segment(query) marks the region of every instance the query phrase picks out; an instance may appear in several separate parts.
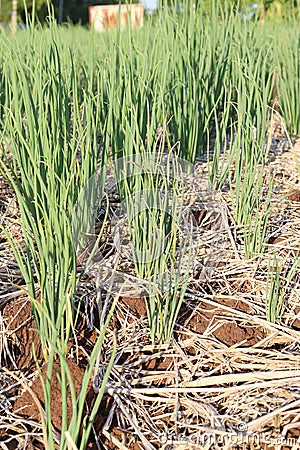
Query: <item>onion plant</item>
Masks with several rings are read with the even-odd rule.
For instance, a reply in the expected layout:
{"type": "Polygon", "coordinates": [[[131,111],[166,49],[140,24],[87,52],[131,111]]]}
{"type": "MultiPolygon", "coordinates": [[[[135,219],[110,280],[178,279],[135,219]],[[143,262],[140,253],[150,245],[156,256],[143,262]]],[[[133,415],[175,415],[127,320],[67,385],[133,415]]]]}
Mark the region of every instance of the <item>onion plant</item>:
{"type": "Polygon", "coordinates": [[[270,111],[268,104],[271,89],[271,73],[265,85],[261,81],[261,66],[263,60],[262,53],[256,61],[249,59],[248,63],[243,66],[239,60],[240,72],[239,82],[236,88],[237,94],[235,134],[232,140],[230,151],[234,156],[234,169],[232,173],[230,183],[233,209],[236,222],[244,227],[244,235],[245,253],[247,258],[263,251],[266,237],[268,219],[270,212],[270,199],[272,191],[272,183],[270,183],[264,201],[263,197],[264,171],[269,149],[269,143],[267,139],[270,111]]]}
{"type": "Polygon", "coordinates": [[[169,341],[184,293],[186,284],[186,275],[183,282],[179,275],[181,263],[176,261],[182,261],[183,255],[177,255],[181,212],[179,196],[179,175],[175,160],[163,152],[165,147],[171,150],[167,129],[166,112],[164,105],[164,93],[166,86],[167,71],[161,60],[157,59],[159,54],[149,48],[149,54],[154,66],[150,67],[144,61],[138,80],[133,69],[140,64],[140,54],[133,54],[132,45],[124,55],[121,39],[133,39],[129,32],[128,36],[120,36],[114,57],[116,72],[109,80],[109,94],[111,109],[108,121],[108,129],[111,137],[116,179],[120,197],[128,218],[134,264],[139,277],[149,280],[150,291],[156,279],[160,279],[160,285],[156,292],[151,292],[146,304],[151,336],[152,340],[169,341]],[[160,137],[156,137],[156,130],[161,124],[162,132],[160,137]],[[170,199],[170,188],[172,195],[170,199]]]}
{"type": "Polygon", "coordinates": [[[68,348],[78,314],[75,304],[75,291],[81,275],[77,273],[76,249],[80,233],[89,231],[90,221],[74,228],[74,212],[80,217],[86,217],[86,209],[97,207],[96,201],[101,202],[105,172],[101,170],[97,183],[94,183],[98,168],[105,165],[105,153],[100,140],[105,124],[101,123],[97,100],[89,91],[80,92],[80,72],[76,66],[76,61],[71,51],[66,52],[58,37],[56,27],[52,24],[47,46],[35,39],[35,31],[31,30],[27,51],[31,54],[30,62],[24,61],[16,41],[13,46],[6,40],[2,42],[8,49],[3,71],[6,96],[2,121],[1,143],[5,138],[10,154],[3,150],[1,160],[1,171],[16,193],[21,214],[22,240],[17,240],[4,229],[13,249],[26,285],[40,339],[47,372],[45,378],[37,362],[44,393],[45,411],[47,431],[46,442],[49,449],[68,448],[66,436],[82,449],[86,447],[89,432],[103,393],[105,384],[113,359],[111,359],[98,396],[89,417],[84,419],[84,406],[93,367],[103,342],[111,312],[104,327],[100,333],[84,376],[80,393],[76,396],[73,380],[67,362],[68,348]],[[62,427],[58,440],[52,426],[51,405],[54,400],[51,390],[53,377],[58,377],[62,395],[62,427]],[[85,198],[87,205],[79,201],[82,191],[90,196],[85,198]],[[72,410],[68,411],[67,401],[68,391],[71,396],[72,410]],[[57,361],[61,371],[54,369],[57,361]],[[90,179],[94,184],[90,190],[90,179]]]}
{"type": "Polygon", "coordinates": [[[268,274],[266,288],[266,316],[268,321],[275,323],[280,322],[285,308],[285,302],[294,278],[297,274],[299,266],[299,259],[298,255],[292,262],[288,257],[283,261],[279,262],[279,260],[275,253],[272,260],[271,257],[269,261],[268,274]]]}
{"type": "Polygon", "coordinates": [[[278,98],[280,109],[286,122],[287,129],[289,133],[299,135],[300,133],[300,113],[299,109],[300,87],[300,36],[298,23],[291,23],[289,29],[285,28],[283,34],[277,40],[278,45],[276,48],[276,53],[278,64],[277,82],[278,98]]]}
{"type": "Polygon", "coordinates": [[[208,164],[208,176],[211,187],[215,189],[221,189],[227,179],[230,169],[230,167],[234,159],[234,151],[232,151],[232,143],[234,139],[235,121],[234,109],[232,107],[232,91],[230,87],[224,94],[224,101],[223,110],[219,115],[217,109],[213,109],[209,118],[209,120],[212,125],[214,132],[213,145],[210,141],[210,138],[207,139],[207,152],[206,152],[208,164]]]}
{"type": "Polygon", "coordinates": [[[238,161],[236,167],[246,158],[251,161],[253,154],[253,161],[260,161],[264,164],[267,154],[264,144],[266,138],[268,123],[268,119],[271,114],[269,108],[272,102],[274,73],[275,67],[272,63],[273,59],[272,50],[265,44],[268,37],[254,22],[246,23],[236,16],[230,23],[234,28],[230,35],[230,48],[227,75],[225,79],[224,93],[222,97],[220,107],[212,111],[210,118],[214,134],[207,148],[207,158],[210,163],[208,168],[210,181],[215,188],[220,189],[226,180],[230,172],[230,166],[236,158],[236,149],[238,153],[238,161]]]}
{"type": "Polygon", "coordinates": [[[173,329],[184,295],[189,274],[190,252],[191,246],[188,237],[180,231],[183,221],[182,201],[183,197],[183,187],[180,161],[172,153],[166,154],[159,152],[134,154],[121,160],[116,161],[116,170],[123,206],[128,218],[133,259],[138,277],[148,280],[149,284],[149,298],[145,298],[151,337],[152,341],[167,342],[171,339],[173,329]]]}
{"type": "Polygon", "coordinates": [[[45,357],[50,353],[54,336],[59,336],[65,349],[70,336],[74,315],[74,293],[77,281],[76,274],[76,252],[74,248],[71,221],[75,203],[81,189],[96,171],[100,156],[97,131],[98,123],[96,103],[89,99],[82,105],[77,104],[77,77],[71,54],[69,62],[70,71],[64,73],[57,44],[53,41],[49,47],[36,56],[36,64],[27,68],[13,51],[6,67],[6,76],[7,90],[11,107],[7,108],[4,132],[8,137],[13,158],[12,163],[7,160],[2,162],[2,169],[16,192],[20,208],[25,250],[16,241],[14,245],[31,300],[37,326],[42,332],[42,345],[45,357]],[[36,289],[36,281],[40,289],[40,294],[36,289]]]}
{"type": "Polygon", "coordinates": [[[197,156],[201,155],[205,152],[209,137],[209,133],[212,129],[212,112],[217,113],[218,119],[222,109],[227,81],[230,77],[228,73],[230,58],[232,36],[234,31],[234,15],[229,9],[223,17],[224,21],[220,27],[218,20],[218,7],[212,7],[208,19],[203,13],[203,8],[199,4],[195,10],[195,14],[191,13],[192,5],[185,4],[181,19],[170,11],[162,16],[165,33],[163,38],[172,57],[169,63],[167,74],[168,89],[166,95],[166,102],[167,114],[172,142],[180,142],[180,157],[194,163],[197,156]]]}

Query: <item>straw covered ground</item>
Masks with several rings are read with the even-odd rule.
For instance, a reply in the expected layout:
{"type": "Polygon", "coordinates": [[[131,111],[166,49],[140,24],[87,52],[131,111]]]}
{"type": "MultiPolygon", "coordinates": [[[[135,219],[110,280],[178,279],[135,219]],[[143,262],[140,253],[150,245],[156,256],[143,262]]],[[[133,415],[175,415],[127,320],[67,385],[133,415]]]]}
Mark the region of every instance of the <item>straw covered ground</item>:
{"type": "MultiPolygon", "coordinates": [[[[266,321],[266,301],[272,254],[276,254],[283,283],[299,250],[300,240],[300,193],[298,165],[300,158],[300,142],[291,140],[277,129],[273,134],[264,180],[265,189],[273,179],[272,208],[269,220],[267,250],[262,254],[246,261],[242,246],[242,229],[236,226],[231,211],[230,197],[226,183],[218,194],[203,186],[203,177],[207,171],[207,163],[200,160],[196,162],[194,175],[186,180],[185,211],[193,214],[193,256],[188,287],[170,345],[153,346],[150,341],[142,282],[135,277],[132,263],[129,258],[129,247],[126,231],[126,221],[122,214],[116,190],[108,177],[107,188],[110,201],[107,225],[100,245],[104,260],[95,261],[81,281],[76,294],[80,315],[74,335],[69,345],[68,364],[75,381],[75,390],[80,390],[82,376],[98,333],[113,299],[118,296],[117,305],[96,365],[86,404],[87,411],[91,408],[115,342],[117,354],[94,425],[88,449],[172,449],[176,450],[201,449],[254,449],[295,450],[300,448],[300,278],[297,270],[282,297],[283,311],[280,323],[266,321]]],[[[33,355],[42,363],[40,344],[19,269],[5,236],[0,234],[0,365],[8,370],[1,372],[0,393],[0,449],[45,449],[42,435],[43,419],[43,395],[33,355]]],[[[19,214],[15,196],[2,178],[0,190],[1,222],[16,236],[21,235],[19,214]]],[[[61,423],[61,399],[59,386],[52,386],[52,417],[58,440],[61,423]]],[[[47,368],[43,362],[42,373],[47,368]]]]}

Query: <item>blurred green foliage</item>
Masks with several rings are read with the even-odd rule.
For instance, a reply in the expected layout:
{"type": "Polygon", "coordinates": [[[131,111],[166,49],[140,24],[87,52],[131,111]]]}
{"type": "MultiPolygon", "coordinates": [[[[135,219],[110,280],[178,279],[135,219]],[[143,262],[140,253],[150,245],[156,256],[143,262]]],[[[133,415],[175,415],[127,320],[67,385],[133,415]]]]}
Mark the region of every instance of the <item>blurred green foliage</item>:
{"type": "MultiPolygon", "coordinates": [[[[181,2],[177,0],[158,0],[158,5],[164,7],[176,4],[179,5],[179,10],[183,8],[186,4],[202,6],[203,8],[209,10],[215,3],[223,7],[228,6],[239,9],[245,18],[257,17],[263,22],[265,19],[274,21],[281,20],[290,16],[293,11],[299,11],[300,0],[226,0],[186,0],[181,2]]],[[[59,3],[62,2],[63,8],[63,13],[62,18],[63,22],[68,22],[86,24],[88,21],[88,7],[92,5],[105,4],[116,4],[120,0],[49,0],[50,5],[53,7],[57,18],[58,17],[59,3]]],[[[0,23],[9,23],[11,18],[12,0],[0,0],[0,23]]],[[[47,0],[35,0],[35,5],[36,17],[42,23],[47,20],[48,12],[48,4],[47,0]]],[[[25,4],[30,15],[32,8],[33,0],[18,0],[18,23],[26,23],[25,4]]],[[[129,3],[136,3],[140,0],[129,0],[129,3]]],[[[127,1],[121,0],[121,4],[127,1]]]]}
{"type": "MultiPolygon", "coordinates": [[[[118,3],[118,0],[63,0],[63,22],[70,21],[74,23],[80,22],[84,24],[88,22],[88,7],[92,5],[118,3]]],[[[12,0],[0,0],[0,23],[8,23],[10,22],[12,6],[12,0]]],[[[48,4],[47,0],[35,0],[35,6],[36,16],[42,24],[47,20],[48,12],[48,4]]],[[[29,15],[32,11],[33,0],[18,0],[18,23],[26,23],[25,2],[29,15]]],[[[50,4],[54,9],[56,17],[58,17],[59,3],[60,0],[50,0],[50,4]]],[[[123,4],[124,0],[121,0],[123,4]]]]}
{"type": "MultiPolygon", "coordinates": [[[[12,6],[12,0],[0,0],[0,23],[8,23],[10,22],[12,6]]],[[[44,21],[47,15],[48,11],[47,5],[47,1],[43,0],[35,0],[35,5],[36,15],[39,20],[44,21]]],[[[25,23],[25,9],[24,2],[19,0],[18,3],[18,22],[25,23]]],[[[26,0],[27,9],[29,13],[32,11],[32,0],[26,0]]]]}

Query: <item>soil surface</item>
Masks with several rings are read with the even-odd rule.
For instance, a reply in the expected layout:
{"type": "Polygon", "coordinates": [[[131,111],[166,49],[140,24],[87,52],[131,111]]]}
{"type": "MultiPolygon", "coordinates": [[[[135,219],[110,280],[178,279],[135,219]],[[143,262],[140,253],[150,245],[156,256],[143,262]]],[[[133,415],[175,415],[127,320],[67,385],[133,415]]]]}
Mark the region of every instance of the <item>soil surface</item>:
{"type": "MultiPolygon", "coordinates": [[[[9,351],[13,356],[12,361],[6,360],[6,367],[10,370],[18,369],[24,373],[35,373],[30,384],[30,390],[20,389],[12,411],[17,415],[39,421],[40,413],[31,392],[36,395],[42,405],[44,396],[40,378],[37,372],[33,349],[38,363],[41,365],[41,373],[44,379],[47,371],[47,365],[42,360],[40,340],[38,334],[35,330],[35,324],[29,300],[25,298],[21,298],[4,307],[2,312],[6,327],[6,332],[9,337],[9,351]]],[[[263,328],[246,326],[225,316],[223,310],[209,306],[204,303],[200,303],[195,311],[191,312],[191,308],[184,304],[181,309],[178,323],[199,334],[204,334],[208,327],[222,319],[221,325],[212,333],[220,342],[230,346],[237,344],[241,344],[245,346],[250,346],[260,341],[267,334],[263,328]]],[[[54,372],[51,384],[51,392],[52,400],[51,413],[55,429],[61,429],[62,419],[62,399],[58,379],[55,375],[60,373],[59,362],[54,363],[54,372]]],[[[77,351],[76,357],[68,358],[68,364],[71,375],[75,383],[76,394],[79,393],[87,361],[83,352],[77,351]]],[[[135,319],[139,319],[146,316],[145,302],[143,298],[130,298],[126,297],[119,300],[135,319]]],[[[111,399],[106,395],[102,402],[98,416],[93,430],[97,436],[101,436],[101,431],[111,405],[111,399]]],[[[163,373],[172,363],[172,358],[163,357],[144,362],[143,369],[149,371],[154,370],[163,373]]],[[[82,332],[79,348],[83,348],[83,343],[86,350],[94,344],[96,336],[93,331],[87,332],[83,317],[78,325],[77,330],[82,332]]],[[[220,300],[220,303],[230,307],[238,307],[233,301],[220,300]]],[[[95,396],[90,386],[88,398],[92,407],[95,396]]],[[[106,448],[117,448],[105,438],[103,442],[106,448]]],[[[121,433],[116,425],[112,432],[118,439],[121,433]]],[[[240,310],[249,313],[250,309],[242,303],[239,306],[240,310]]],[[[17,448],[17,442],[13,440],[8,448],[13,449],[17,448]]],[[[67,403],[70,411],[71,405],[70,392],[68,392],[67,403]]],[[[138,449],[140,444],[132,444],[129,449],[138,449]]],[[[90,443],[89,448],[97,449],[96,444],[90,443]]],[[[36,448],[42,448],[42,444],[35,443],[36,448]]]]}

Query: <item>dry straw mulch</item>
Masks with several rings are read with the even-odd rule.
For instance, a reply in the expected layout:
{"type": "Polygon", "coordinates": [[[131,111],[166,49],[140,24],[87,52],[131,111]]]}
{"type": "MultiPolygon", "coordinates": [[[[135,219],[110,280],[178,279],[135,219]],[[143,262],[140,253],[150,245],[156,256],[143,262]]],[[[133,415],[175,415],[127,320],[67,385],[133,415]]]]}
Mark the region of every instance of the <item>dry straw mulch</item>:
{"type": "MultiPolygon", "coordinates": [[[[124,449],[173,449],[178,450],[199,449],[300,449],[300,296],[299,271],[295,275],[284,299],[284,311],[280,324],[272,324],[266,321],[266,288],[270,263],[275,251],[280,264],[283,276],[299,252],[300,238],[299,180],[300,142],[293,144],[284,136],[273,136],[269,163],[266,168],[266,183],[272,178],[274,182],[268,244],[265,253],[247,261],[244,256],[240,229],[236,227],[230,213],[229,193],[216,194],[208,190],[206,198],[193,180],[186,208],[194,213],[196,224],[193,231],[193,263],[187,294],[170,344],[154,347],[150,341],[142,296],[143,282],[135,278],[126,250],[126,238],[121,243],[124,247],[114,248],[115,236],[123,227],[117,204],[112,203],[110,209],[111,226],[107,233],[105,246],[112,250],[104,265],[96,262],[79,286],[78,297],[84,298],[86,327],[100,324],[117,290],[121,295],[95,371],[94,390],[101,382],[103,371],[111,353],[113,339],[117,338],[117,357],[106,388],[105,400],[99,412],[101,427],[94,425],[91,448],[124,449]]],[[[25,384],[31,386],[37,375],[34,369],[23,372],[17,364],[16,343],[12,344],[17,333],[12,328],[15,319],[4,314],[6,306],[24,298],[19,271],[6,239],[2,233],[0,247],[0,344],[1,366],[9,366],[22,383],[1,370],[0,397],[0,448],[42,448],[40,420],[17,414],[14,404],[25,384]]],[[[13,193],[1,197],[2,222],[17,236],[22,237],[16,209],[12,207],[13,193]]],[[[78,333],[77,351],[88,352],[80,338],[81,329],[78,333]]],[[[196,168],[199,174],[206,172],[205,164],[199,163],[196,168]]],[[[77,359],[75,352],[70,357],[77,359]]]]}

